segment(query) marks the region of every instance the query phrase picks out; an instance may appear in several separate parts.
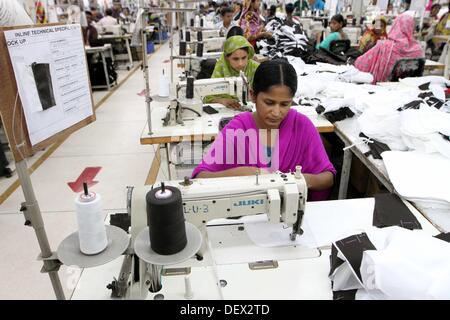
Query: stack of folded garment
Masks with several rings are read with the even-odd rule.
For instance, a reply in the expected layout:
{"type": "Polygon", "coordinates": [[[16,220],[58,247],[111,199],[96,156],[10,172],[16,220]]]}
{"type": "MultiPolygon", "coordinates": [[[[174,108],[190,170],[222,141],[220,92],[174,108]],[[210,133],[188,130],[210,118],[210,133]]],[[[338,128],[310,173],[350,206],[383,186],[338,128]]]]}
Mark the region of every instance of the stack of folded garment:
{"type": "Polygon", "coordinates": [[[446,242],[442,236],[434,236],[422,230],[410,230],[396,226],[381,229],[377,228],[370,229],[363,233],[351,236],[335,242],[332,249],[330,277],[334,293],[342,292],[353,293],[351,298],[368,300],[373,299],[450,299],[450,289],[450,243],[446,242]]]}
{"type": "MultiPolygon", "coordinates": [[[[374,95],[374,100],[366,99],[366,108],[358,119],[359,128],[368,136],[386,144],[393,150],[405,151],[416,150],[425,153],[439,153],[450,159],[450,142],[447,138],[450,134],[450,114],[448,110],[449,103],[445,101],[445,96],[442,85],[446,85],[445,81],[440,84],[427,84],[426,90],[413,89],[408,92],[391,91],[381,95],[374,95]]],[[[418,77],[415,82],[424,89],[425,89],[418,77]]],[[[413,80],[403,79],[407,81],[413,80]]]]}
{"type": "Polygon", "coordinates": [[[279,22],[278,20],[274,19],[269,22],[266,26],[266,31],[271,32],[274,36],[269,39],[264,39],[257,42],[257,46],[260,54],[270,58],[281,58],[290,55],[299,57],[306,56],[314,49],[313,45],[309,41],[306,35],[298,26],[290,27],[279,22]]]}

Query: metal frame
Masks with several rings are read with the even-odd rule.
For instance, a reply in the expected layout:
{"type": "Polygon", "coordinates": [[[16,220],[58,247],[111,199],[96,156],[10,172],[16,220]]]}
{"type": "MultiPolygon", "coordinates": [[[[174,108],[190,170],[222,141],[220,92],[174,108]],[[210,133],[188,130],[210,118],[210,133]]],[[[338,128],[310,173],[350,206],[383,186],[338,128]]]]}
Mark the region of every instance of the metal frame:
{"type": "MultiPolygon", "coordinates": [[[[357,146],[352,146],[354,147],[349,148],[344,151],[344,155],[338,198],[339,200],[348,198],[347,197],[348,184],[350,175],[351,168],[352,156],[354,155],[359,158],[362,162],[375,176],[389,191],[395,193],[395,189],[387,176],[378,169],[374,164],[357,146]]],[[[335,132],[339,138],[343,141],[347,148],[355,143],[340,129],[339,124],[335,124],[335,132]]]]}
{"type": "Polygon", "coordinates": [[[112,48],[112,45],[107,46],[105,45],[102,47],[91,47],[86,49],[86,53],[89,54],[99,53],[101,57],[105,76],[106,81],[106,85],[98,85],[92,86],[90,87],[94,89],[99,88],[107,88],[108,92],[112,87],[114,85],[110,83],[109,79],[109,75],[108,73],[106,60],[105,51],[110,50],[111,54],[111,58],[114,62],[114,56],[112,48]]]}

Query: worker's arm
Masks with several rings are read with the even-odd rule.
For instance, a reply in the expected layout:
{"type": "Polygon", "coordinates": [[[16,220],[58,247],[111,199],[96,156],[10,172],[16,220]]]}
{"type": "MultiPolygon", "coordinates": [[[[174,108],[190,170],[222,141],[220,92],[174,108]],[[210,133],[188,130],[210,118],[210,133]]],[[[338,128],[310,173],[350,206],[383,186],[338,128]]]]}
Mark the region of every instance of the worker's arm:
{"type": "Polygon", "coordinates": [[[304,176],[309,190],[314,191],[318,191],[327,190],[331,188],[333,186],[334,182],[334,176],[331,172],[327,171],[317,174],[310,174],[304,173],[303,176],[304,176]]]}

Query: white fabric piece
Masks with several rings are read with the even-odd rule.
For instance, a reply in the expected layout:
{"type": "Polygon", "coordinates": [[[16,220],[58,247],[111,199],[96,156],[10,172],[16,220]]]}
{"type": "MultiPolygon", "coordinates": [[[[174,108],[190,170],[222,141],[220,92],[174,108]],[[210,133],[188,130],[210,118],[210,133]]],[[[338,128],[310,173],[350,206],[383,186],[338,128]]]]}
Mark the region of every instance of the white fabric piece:
{"type": "Polygon", "coordinates": [[[383,160],[390,179],[396,191],[403,197],[409,199],[415,199],[445,201],[450,203],[450,159],[443,156],[437,153],[428,154],[412,151],[407,152],[393,151],[382,152],[383,160]]]}
{"type": "Polygon", "coordinates": [[[33,24],[33,22],[26,12],[23,6],[21,6],[17,0],[0,0],[0,26],[10,26],[25,25],[29,25],[33,24]]]}
{"type": "Polygon", "coordinates": [[[396,226],[382,229],[374,228],[367,231],[367,235],[377,249],[364,251],[360,270],[363,282],[369,297],[389,299],[450,299],[450,243],[435,238],[421,230],[410,231],[396,226]]]}
{"type": "Polygon", "coordinates": [[[412,86],[417,86],[417,87],[430,81],[430,85],[435,84],[435,85],[439,85],[442,87],[450,86],[450,81],[441,76],[425,76],[421,77],[412,77],[401,79],[400,78],[399,82],[412,86]]]}
{"type": "Polygon", "coordinates": [[[416,150],[425,153],[429,153],[438,152],[450,159],[450,142],[445,140],[440,133],[450,137],[450,114],[442,112],[432,107],[422,106],[417,110],[412,109],[400,112],[400,130],[402,134],[402,138],[407,147],[411,150],[416,150]]]}

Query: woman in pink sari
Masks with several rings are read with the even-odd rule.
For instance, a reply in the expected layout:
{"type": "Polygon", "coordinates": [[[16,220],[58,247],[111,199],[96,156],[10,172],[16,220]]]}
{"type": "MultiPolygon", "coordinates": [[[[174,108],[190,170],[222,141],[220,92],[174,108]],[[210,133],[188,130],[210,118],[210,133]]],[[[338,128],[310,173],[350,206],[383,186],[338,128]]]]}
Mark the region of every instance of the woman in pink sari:
{"type": "Polygon", "coordinates": [[[239,25],[244,31],[244,36],[255,48],[256,41],[262,38],[271,38],[272,34],[264,31],[264,25],[260,15],[260,10],[261,0],[245,0],[244,7],[239,24],[239,25]]]}
{"type": "Polygon", "coordinates": [[[371,73],[374,77],[374,83],[387,81],[394,65],[399,59],[408,58],[417,58],[424,57],[424,53],[420,44],[413,36],[414,28],[414,18],[405,13],[400,15],[395,19],[391,29],[386,40],[380,40],[374,47],[358,58],[355,62],[355,67],[361,71],[371,73]]]}
{"type": "Polygon", "coordinates": [[[223,128],[204,157],[202,162],[195,169],[192,174],[192,178],[206,178],[255,175],[256,172],[265,173],[280,171],[284,173],[294,172],[298,166],[302,166],[302,171],[309,189],[308,200],[326,200],[333,185],[336,172],[328,157],[321,140],[319,133],[308,117],[290,108],[297,88],[297,75],[293,66],[282,60],[275,59],[263,62],[256,71],[252,91],[252,99],[256,106],[256,112],[244,112],[237,115],[223,128]]]}

